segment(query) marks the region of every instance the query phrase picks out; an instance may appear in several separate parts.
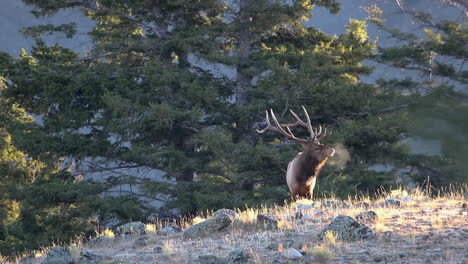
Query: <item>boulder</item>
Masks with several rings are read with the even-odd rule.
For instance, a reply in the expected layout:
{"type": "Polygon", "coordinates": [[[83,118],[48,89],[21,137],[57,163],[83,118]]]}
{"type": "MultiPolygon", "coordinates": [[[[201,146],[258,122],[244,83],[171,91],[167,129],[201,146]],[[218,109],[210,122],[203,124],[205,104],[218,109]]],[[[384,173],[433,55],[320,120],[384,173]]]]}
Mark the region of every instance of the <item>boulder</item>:
{"type": "Polygon", "coordinates": [[[310,210],[315,208],[315,204],[298,204],[297,206],[296,204],[296,209],[297,211],[310,210]]]}
{"type": "Polygon", "coordinates": [[[133,222],[125,224],[121,226],[117,227],[117,232],[120,234],[147,234],[146,225],[138,221],[137,222],[133,222]]]}
{"type": "Polygon", "coordinates": [[[177,234],[182,232],[182,229],[178,227],[173,226],[170,226],[162,228],[158,230],[157,229],[157,234],[163,236],[168,236],[177,234]]]}
{"type": "Polygon", "coordinates": [[[306,243],[303,239],[297,238],[291,238],[286,240],[281,244],[286,248],[292,248],[301,249],[306,243]]]}
{"type": "Polygon", "coordinates": [[[274,242],[270,243],[267,245],[267,247],[268,249],[278,251],[279,247],[280,247],[280,243],[274,242]]]}
{"type": "Polygon", "coordinates": [[[277,229],[278,227],[279,221],[275,216],[267,214],[258,214],[257,217],[257,223],[261,225],[263,225],[263,227],[270,229],[277,229]]]}
{"type": "Polygon", "coordinates": [[[102,263],[107,260],[107,261],[111,260],[111,258],[107,256],[102,256],[94,253],[90,251],[81,251],[78,259],[77,264],[98,264],[102,263]]]}
{"type": "Polygon", "coordinates": [[[154,247],[153,250],[154,253],[159,254],[163,253],[163,251],[164,247],[160,245],[158,245],[154,247]]]}
{"type": "Polygon", "coordinates": [[[198,256],[198,258],[189,262],[189,264],[224,264],[226,263],[226,259],[221,258],[217,257],[214,255],[200,255],[202,256],[198,256]]]}
{"type": "MultiPolygon", "coordinates": [[[[18,263],[21,264],[31,264],[36,263],[35,258],[35,256],[33,255],[29,255],[27,256],[26,256],[22,258],[21,259],[18,263]]],[[[0,261],[0,263],[4,263],[2,262],[0,261]]]]}
{"type": "Polygon", "coordinates": [[[361,213],[357,215],[356,215],[355,219],[360,222],[363,223],[373,223],[378,219],[378,215],[373,211],[368,211],[361,213]]]}
{"type": "Polygon", "coordinates": [[[252,254],[249,253],[242,249],[235,249],[229,253],[227,264],[239,264],[250,263],[250,262],[252,259],[252,254]]]}
{"type": "Polygon", "coordinates": [[[400,200],[393,198],[389,198],[385,200],[382,205],[385,207],[393,207],[398,208],[402,207],[402,202],[400,200]]]}
{"type": "Polygon", "coordinates": [[[135,240],[135,242],[133,244],[133,248],[138,248],[146,246],[150,244],[150,237],[148,236],[142,236],[135,240]]]}
{"type": "Polygon", "coordinates": [[[323,200],[321,203],[321,208],[348,208],[350,207],[346,202],[339,200],[323,200]]]}
{"type": "Polygon", "coordinates": [[[70,264],[74,263],[74,261],[70,254],[69,250],[67,248],[61,247],[52,247],[48,252],[45,259],[42,263],[43,264],[70,264]]]}
{"type": "Polygon", "coordinates": [[[234,210],[228,209],[222,208],[224,209],[217,210],[217,211],[213,213],[213,217],[217,217],[223,215],[227,215],[232,218],[230,219],[235,219],[239,216],[238,215],[234,210]]]}
{"type": "Polygon", "coordinates": [[[213,233],[218,232],[228,227],[233,221],[230,216],[224,214],[220,214],[219,216],[213,217],[202,222],[192,226],[185,230],[184,235],[187,238],[194,238],[206,236],[213,233]]]}
{"type": "Polygon", "coordinates": [[[303,256],[300,252],[293,248],[289,248],[283,251],[282,250],[281,256],[282,256],[288,259],[292,260],[296,260],[302,258],[303,256]]]}
{"type": "Polygon", "coordinates": [[[374,238],[375,235],[371,228],[364,224],[358,222],[353,218],[349,216],[343,215],[339,215],[327,226],[323,229],[321,231],[318,238],[323,239],[326,232],[332,232],[337,239],[350,241],[370,238],[374,238]]]}
{"type": "Polygon", "coordinates": [[[362,203],[357,203],[355,206],[355,207],[367,209],[370,208],[371,205],[369,203],[365,202],[360,202],[362,203]]]}

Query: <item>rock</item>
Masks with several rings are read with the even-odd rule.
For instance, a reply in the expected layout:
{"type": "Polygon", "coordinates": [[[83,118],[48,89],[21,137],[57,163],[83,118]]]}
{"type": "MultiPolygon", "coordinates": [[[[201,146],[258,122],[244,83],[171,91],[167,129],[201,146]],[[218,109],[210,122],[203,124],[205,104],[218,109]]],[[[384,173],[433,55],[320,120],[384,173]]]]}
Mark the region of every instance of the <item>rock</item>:
{"type": "Polygon", "coordinates": [[[391,207],[400,208],[402,206],[402,202],[400,200],[393,198],[389,198],[387,199],[383,202],[383,206],[387,207],[391,207]]]}
{"type": "Polygon", "coordinates": [[[296,209],[297,211],[308,210],[313,209],[315,208],[315,204],[305,204],[307,205],[302,204],[298,204],[297,206],[296,204],[296,209]]]}
{"type": "Polygon", "coordinates": [[[163,246],[157,245],[159,246],[154,247],[153,252],[157,254],[161,254],[163,251],[163,246]]]}
{"type": "Polygon", "coordinates": [[[267,247],[268,249],[277,251],[279,247],[279,243],[273,242],[271,243],[269,243],[267,247]]]}
{"type": "Polygon", "coordinates": [[[369,207],[370,209],[370,204],[366,202],[363,202],[356,204],[355,207],[368,209],[369,207]]]}
{"type": "Polygon", "coordinates": [[[282,256],[288,259],[292,260],[296,260],[302,258],[303,256],[300,252],[293,248],[289,248],[285,250],[281,253],[281,257],[282,256]]]}
{"type": "Polygon", "coordinates": [[[278,228],[279,220],[274,216],[266,214],[258,214],[257,217],[257,223],[261,225],[263,225],[263,227],[270,229],[276,229],[278,228]]]}
{"type": "Polygon", "coordinates": [[[189,264],[225,264],[226,262],[226,260],[222,258],[217,257],[214,255],[201,255],[196,259],[189,262],[189,264]]]}
{"type": "Polygon", "coordinates": [[[289,248],[294,247],[293,244],[294,246],[295,240],[293,239],[287,239],[283,244],[285,248],[289,248]]]}
{"type": "Polygon", "coordinates": [[[409,256],[410,254],[406,252],[399,252],[398,255],[399,258],[405,258],[409,256]]]}
{"type": "Polygon", "coordinates": [[[383,255],[378,255],[374,256],[374,261],[377,262],[391,263],[395,263],[397,260],[394,256],[388,255],[381,254],[383,255]]]}
{"type": "Polygon", "coordinates": [[[54,247],[49,250],[45,259],[42,263],[43,264],[70,264],[74,263],[73,258],[72,258],[68,249],[63,247],[54,247]]]}
{"type": "Polygon", "coordinates": [[[416,202],[416,200],[411,197],[407,196],[403,197],[401,199],[402,202],[407,203],[412,202],[416,202]]]}
{"type": "Polygon", "coordinates": [[[373,211],[367,211],[360,214],[356,215],[355,219],[360,222],[365,223],[373,223],[378,219],[378,215],[373,211]]]}
{"type": "Polygon", "coordinates": [[[369,254],[369,251],[367,250],[359,250],[354,252],[357,254],[369,254]]]}
{"type": "Polygon", "coordinates": [[[294,216],[294,219],[302,219],[304,215],[301,211],[297,211],[294,216]]]}
{"type": "Polygon", "coordinates": [[[100,246],[106,243],[108,243],[114,239],[113,237],[109,237],[104,235],[100,235],[96,237],[89,240],[86,244],[87,245],[91,247],[100,246]]]}
{"type": "Polygon", "coordinates": [[[284,245],[285,248],[294,248],[298,249],[302,248],[304,244],[306,244],[304,240],[296,238],[292,239],[288,239],[281,244],[284,245]]]}
{"type": "Polygon", "coordinates": [[[375,256],[374,257],[374,261],[376,262],[380,262],[384,261],[386,262],[388,258],[386,255],[377,255],[375,256]]]}
{"type": "Polygon", "coordinates": [[[197,224],[190,227],[184,232],[184,236],[188,238],[195,238],[205,236],[213,233],[218,232],[228,227],[232,222],[233,221],[230,216],[229,216],[225,214],[221,214],[216,217],[213,217],[207,220],[197,224]]]}
{"type": "Polygon", "coordinates": [[[321,231],[318,238],[323,239],[326,232],[329,231],[333,232],[336,239],[346,240],[349,241],[363,239],[371,238],[375,237],[375,235],[371,228],[364,224],[359,223],[353,218],[349,216],[343,215],[339,215],[327,226],[323,229],[321,231]]]}
{"type": "Polygon", "coordinates": [[[106,229],[113,230],[121,224],[123,222],[116,216],[108,216],[110,217],[106,217],[106,218],[99,221],[102,229],[106,229]]]}
{"type": "Polygon", "coordinates": [[[224,209],[226,208],[218,210],[217,211],[213,213],[213,217],[218,217],[222,215],[228,215],[233,220],[237,218],[238,216],[238,215],[235,211],[230,209],[224,209]]]}
{"type": "Polygon", "coordinates": [[[145,234],[147,233],[146,229],[146,225],[138,221],[139,222],[133,222],[125,224],[121,226],[117,227],[117,232],[120,234],[145,234]]]}
{"type": "Polygon", "coordinates": [[[249,253],[242,249],[236,249],[232,251],[229,254],[227,263],[230,264],[238,264],[249,263],[252,258],[252,254],[249,253]]]}
{"type": "Polygon", "coordinates": [[[343,201],[339,200],[323,200],[321,204],[321,208],[349,208],[350,206],[348,204],[343,201]]]}
{"type": "Polygon", "coordinates": [[[143,247],[149,245],[150,239],[150,237],[148,236],[142,236],[144,237],[139,237],[138,240],[137,238],[133,244],[133,248],[138,248],[143,247]]]}
{"type": "Polygon", "coordinates": [[[314,216],[321,216],[325,214],[325,212],[321,210],[317,210],[314,212],[314,216]]]}
{"type": "Polygon", "coordinates": [[[161,230],[157,230],[157,234],[163,236],[168,236],[177,234],[182,232],[182,229],[178,227],[170,226],[169,227],[165,227],[160,229],[161,230]]]}
{"type": "Polygon", "coordinates": [[[386,242],[392,241],[391,240],[393,236],[393,232],[391,231],[384,231],[386,232],[382,232],[381,235],[382,239],[386,242]]]}
{"type": "Polygon", "coordinates": [[[77,264],[99,264],[106,260],[108,261],[112,259],[112,258],[105,256],[98,255],[90,251],[81,251],[78,259],[77,264]]]}
{"type": "MultiPolygon", "coordinates": [[[[31,264],[35,263],[35,256],[31,254],[31,255],[26,256],[21,259],[18,263],[21,264],[31,264]]],[[[0,262],[1,263],[4,263],[2,262],[1,261],[0,259],[0,262]]]]}

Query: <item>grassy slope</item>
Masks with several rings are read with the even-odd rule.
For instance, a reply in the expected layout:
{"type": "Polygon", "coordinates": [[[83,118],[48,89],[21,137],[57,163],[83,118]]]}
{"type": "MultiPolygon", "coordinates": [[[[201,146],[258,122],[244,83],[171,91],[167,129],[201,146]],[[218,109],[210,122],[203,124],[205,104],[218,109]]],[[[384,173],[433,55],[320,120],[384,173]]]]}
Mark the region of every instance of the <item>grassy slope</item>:
{"type": "MultiPolygon", "coordinates": [[[[69,246],[72,255],[77,257],[80,251],[87,250],[100,255],[109,256],[105,263],[187,263],[201,255],[214,255],[225,258],[233,249],[240,248],[252,253],[254,263],[427,263],[468,263],[468,231],[467,210],[462,208],[464,201],[462,191],[452,192],[446,196],[429,199],[420,190],[409,194],[399,191],[388,194],[382,194],[380,199],[375,200],[363,199],[348,200],[349,208],[320,208],[321,201],[313,201],[304,200],[276,208],[249,209],[240,213],[239,221],[231,225],[227,230],[204,238],[192,240],[184,239],[181,235],[159,236],[154,231],[145,236],[149,237],[148,245],[134,247],[135,241],[141,237],[136,235],[112,238],[112,232],[107,232],[108,240],[97,247],[78,242],[69,246]],[[363,201],[371,204],[378,217],[377,222],[368,224],[378,236],[374,239],[353,242],[337,241],[332,236],[321,242],[317,237],[320,230],[330,223],[333,218],[341,214],[354,216],[367,210],[354,205],[363,201]],[[272,214],[280,218],[280,228],[276,230],[266,230],[255,224],[258,212],[272,214]],[[302,259],[293,261],[281,257],[281,252],[290,245],[306,253],[302,259]],[[383,206],[381,201],[390,196],[400,198],[404,201],[401,208],[383,206]],[[293,218],[298,204],[315,204],[315,208],[303,209],[304,216],[300,221],[293,218]],[[163,247],[162,254],[155,254],[153,249],[159,245],[163,247]]],[[[40,263],[44,258],[44,253],[36,252],[36,258],[32,263],[40,263]]],[[[147,225],[152,230],[160,228],[160,224],[147,225]]],[[[199,216],[194,221],[204,221],[199,216]]],[[[189,226],[188,221],[185,227],[189,226]]]]}

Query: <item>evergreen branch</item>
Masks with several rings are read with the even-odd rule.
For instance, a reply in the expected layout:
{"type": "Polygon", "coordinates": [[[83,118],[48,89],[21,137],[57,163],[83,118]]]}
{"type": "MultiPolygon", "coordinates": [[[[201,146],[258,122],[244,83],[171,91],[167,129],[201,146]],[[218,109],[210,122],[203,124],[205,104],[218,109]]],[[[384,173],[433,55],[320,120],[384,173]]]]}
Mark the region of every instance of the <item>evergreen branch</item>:
{"type": "MultiPolygon", "coordinates": [[[[112,15],[117,15],[123,18],[125,18],[140,25],[143,28],[149,29],[149,31],[150,31],[160,39],[164,38],[168,30],[160,29],[155,25],[152,25],[137,18],[136,16],[122,13],[117,13],[119,14],[112,13],[112,10],[102,5],[96,6],[98,5],[92,6],[88,5],[88,9],[98,12],[98,11],[103,12],[108,12],[114,14],[112,15]]],[[[155,16],[157,15],[154,12],[155,16]]]]}
{"type": "Polygon", "coordinates": [[[403,0],[395,0],[395,1],[397,5],[403,12],[407,13],[413,17],[418,19],[420,21],[432,27],[437,27],[431,20],[423,16],[421,16],[422,14],[418,12],[411,9],[406,8],[403,4],[403,0]]]}
{"type": "MultiPolygon", "coordinates": [[[[72,174],[72,176],[77,176],[81,174],[92,173],[108,171],[115,172],[112,170],[123,169],[128,169],[132,168],[145,167],[142,165],[130,165],[113,167],[109,168],[103,167],[93,164],[90,164],[93,166],[98,168],[94,169],[88,170],[83,170],[77,171],[72,174]]],[[[119,173],[117,172],[116,172],[114,173],[119,173]]],[[[89,161],[88,163],[90,163],[89,161]]],[[[120,172],[119,174],[121,174],[120,172]]]]}
{"type": "Polygon", "coordinates": [[[387,112],[393,111],[408,107],[409,105],[409,103],[405,104],[402,104],[394,106],[390,106],[382,109],[370,111],[354,113],[348,113],[348,115],[355,116],[363,116],[371,114],[375,114],[387,112]]]}
{"type": "Polygon", "coordinates": [[[131,165],[125,165],[113,167],[103,167],[91,162],[87,162],[87,163],[94,168],[90,170],[85,170],[77,171],[71,175],[76,176],[82,174],[90,173],[103,172],[107,171],[112,172],[116,174],[122,175],[126,175],[126,174],[119,172],[118,172],[114,170],[124,169],[128,169],[144,167],[161,170],[161,171],[165,171],[165,169],[160,167],[151,167],[144,165],[137,164],[131,165]]]}
{"type": "MultiPolygon", "coordinates": [[[[369,60],[376,61],[374,62],[385,64],[394,67],[396,67],[407,70],[424,71],[428,72],[427,71],[429,70],[423,67],[410,66],[406,65],[395,65],[388,61],[373,57],[375,58],[369,58],[369,60]]],[[[440,77],[448,78],[455,81],[459,82],[463,84],[466,84],[467,82],[466,78],[459,74],[454,74],[450,76],[440,74],[436,71],[432,71],[431,73],[440,77]]],[[[462,67],[464,63],[465,62],[463,62],[462,67]]],[[[462,69],[461,67],[460,70],[462,69]]]]}
{"type": "Polygon", "coordinates": [[[117,193],[121,195],[124,194],[128,194],[136,196],[140,198],[141,197],[166,203],[169,201],[165,200],[164,200],[160,198],[156,198],[155,196],[146,195],[142,193],[136,193],[132,191],[124,190],[117,190],[113,191],[106,191],[107,194],[117,193]]]}
{"type": "Polygon", "coordinates": [[[468,2],[465,0],[444,0],[450,5],[456,7],[460,6],[464,7],[464,12],[467,13],[468,7],[468,2]]]}
{"type": "Polygon", "coordinates": [[[185,129],[189,130],[196,133],[199,133],[200,131],[199,129],[191,127],[185,125],[177,124],[177,126],[178,126],[185,129]]]}
{"type": "Polygon", "coordinates": [[[130,50],[127,49],[122,50],[117,52],[109,52],[102,54],[94,56],[90,56],[78,58],[75,60],[80,61],[90,61],[104,58],[111,57],[112,57],[126,53],[130,50]]]}
{"type": "Polygon", "coordinates": [[[342,116],[363,116],[371,114],[376,114],[394,111],[397,110],[408,107],[411,103],[405,103],[407,104],[403,104],[392,106],[387,107],[380,109],[361,112],[351,112],[336,114],[323,115],[311,116],[310,117],[311,120],[318,120],[322,119],[327,118],[331,119],[339,124],[341,123],[335,118],[342,116]]]}

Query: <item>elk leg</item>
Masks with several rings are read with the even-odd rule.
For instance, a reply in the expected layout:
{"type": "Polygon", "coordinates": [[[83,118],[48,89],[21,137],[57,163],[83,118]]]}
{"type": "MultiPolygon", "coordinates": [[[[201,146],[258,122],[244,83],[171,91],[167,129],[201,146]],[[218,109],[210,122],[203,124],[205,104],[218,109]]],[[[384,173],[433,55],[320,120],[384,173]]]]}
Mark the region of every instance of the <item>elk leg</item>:
{"type": "Polygon", "coordinates": [[[307,194],[307,198],[311,200],[313,199],[313,192],[316,182],[316,177],[314,177],[310,178],[307,182],[307,187],[308,189],[307,194]]]}

